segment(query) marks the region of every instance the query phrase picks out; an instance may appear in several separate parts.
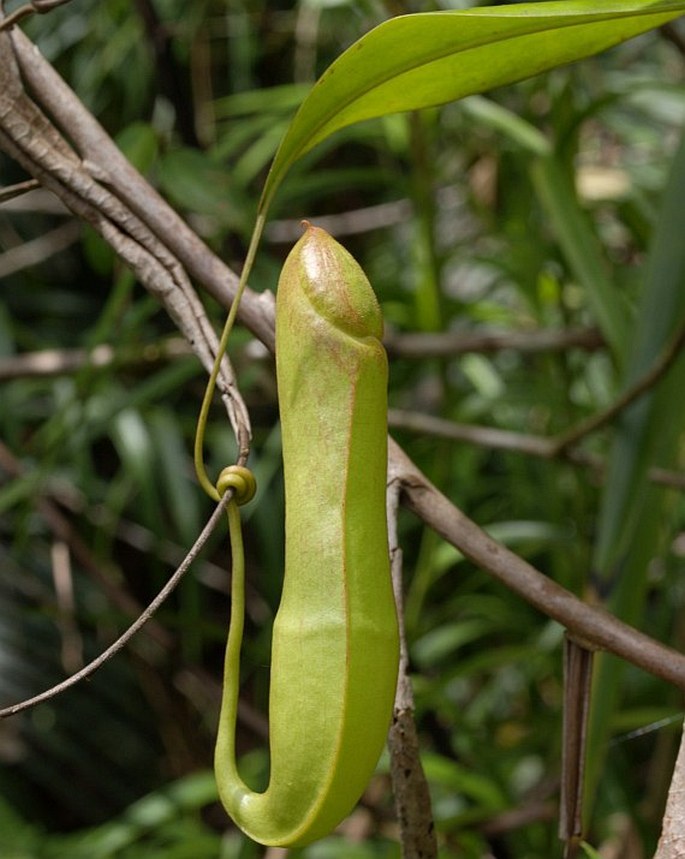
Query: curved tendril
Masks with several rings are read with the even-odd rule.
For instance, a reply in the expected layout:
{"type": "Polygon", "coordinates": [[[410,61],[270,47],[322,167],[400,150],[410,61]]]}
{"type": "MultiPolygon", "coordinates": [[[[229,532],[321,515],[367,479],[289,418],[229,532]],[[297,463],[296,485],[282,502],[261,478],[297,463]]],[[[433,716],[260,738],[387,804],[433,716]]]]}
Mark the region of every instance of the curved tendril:
{"type": "Polygon", "coordinates": [[[265,214],[259,214],[256,220],[243,269],[235,296],[231,304],[222,333],[214,363],[208,382],[198,418],[194,447],[194,464],[198,481],[203,489],[213,500],[218,501],[220,496],[217,490],[208,477],[204,462],[203,449],[208,416],[212,401],[221,364],[236,317],[240,301],[253,265],[259,243],[265,223],[265,214]]]}

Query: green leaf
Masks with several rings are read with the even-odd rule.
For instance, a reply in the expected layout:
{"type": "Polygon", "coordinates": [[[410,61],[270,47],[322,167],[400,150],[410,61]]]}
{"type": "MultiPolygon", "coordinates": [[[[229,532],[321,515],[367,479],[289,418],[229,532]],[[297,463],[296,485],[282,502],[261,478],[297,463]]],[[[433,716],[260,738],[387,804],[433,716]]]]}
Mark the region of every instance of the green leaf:
{"type": "Polygon", "coordinates": [[[398,16],[379,25],[348,48],[325,72],[300,107],[281,144],[264,187],[259,211],[265,212],[277,188],[290,166],[304,153],[336,131],[357,122],[394,113],[434,106],[529,77],[545,70],[589,56],[674,19],[685,11],[685,2],[675,0],[636,0],[598,4],[593,0],[569,0],[565,2],[542,2],[398,16]]]}
{"type": "Polygon", "coordinates": [[[234,93],[229,96],[217,99],[213,103],[213,110],[217,120],[256,115],[261,115],[265,113],[275,115],[296,109],[311,88],[309,84],[296,83],[234,93]]]}
{"type": "Polygon", "coordinates": [[[131,163],[140,171],[144,173],[148,171],[154,162],[159,150],[157,135],[152,127],[147,123],[138,121],[127,126],[116,137],[117,146],[131,163]]]}
{"type": "Polygon", "coordinates": [[[590,845],[586,842],[581,842],[580,846],[588,859],[601,859],[601,855],[590,845]]]}
{"type": "Polygon", "coordinates": [[[159,480],[162,484],[164,497],[174,524],[174,530],[183,545],[191,545],[201,528],[199,503],[190,476],[188,457],[178,420],[170,410],[157,409],[148,418],[148,429],[158,463],[159,473],[159,480]]]}
{"type": "Polygon", "coordinates": [[[112,437],[124,467],[135,483],[140,494],[140,507],[141,517],[149,527],[154,529],[157,534],[162,533],[159,512],[159,494],[154,465],[154,449],[149,429],[141,414],[130,407],[116,416],[113,427],[112,437]]]}
{"type": "Polygon", "coordinates": [[[187,148],[172,151],[162,158],[159,167],[159,175],[160,185],[171,201],[184,210],[211,217],[219,224],[233,226],[241,223],[241,215],[235,206],[236,190],[226,169],[199,151],[187,148]]]}
{"type": "Polygon", "coordinates": [[[575,277],[585,290],[601,329],[618,361],[623,358],[628,337],[630,323],[629,306],[622,292],[611,279],[604,253],[590,218],[580,205],[572,178],[546,136],[530,123],[512,112],[490,100],[479,96],[471,96],[462,101],[462,107],[471,118],[504,134],[508,139],[537,157],[531,160],[530,170],[536,192],[545,210],[563,253],[575,277]]]}
{"type": "Polygon", "coordinates": [[[510,140],[531,153],[542,157],[546,157],[552,154],[552,148],[546,136],[533,125],[512,111],[483,96],[474,95],[464,99],[461,104],[461,108],[469,117],[477,122],[503,134],[510,140]]]}
{"type": "Polygon", "coordinates": [[[489,777],[472,772],[469,768],[435,753],[429,752],[422,755],[422,761],[429,781],[433,784],[468,797],[486,808],[497,811],[505,807],[507,801],[500,787],[489,777]]]}
{"type": "MultiPolygon", "coordinates": [[[[685,412],[682,406],[682,388],[685,364],[681,358],[656,388],[628,408],[620,420],[607,471],[594,565],[601,576],[609,579],[623,559],[630,556],[630,545],[634,540],[646,499],[645,481],[648,468],[655,463],[668,468],[674,456],[676,441],[685,424],[685,412]]],[[[685,246],[682,240],[683,221],[682,202],[685,191],[685,133],[672,165],[650,249],[643,288],[630,341],[631,347],[627,357],[624,389],[628,388],[650,369],[671,340],[685,323],[685,246]]]]}
{"type": "Polygon", "coordinates": [[[429,668],[449,658],[453,659],[457,651],[466,644],[472,643],[491,631],[491,626],[481,618],[458,621],[433,628],[418,640],[412,648],[412,658],[420,668],[429,668]]]}
{"type": "Polygon", "coordinates": [[[549,219],[564,255],[578,282],[583,286],[603,334],[611,346],[613,353],[620,361],[624,355],[630,331],[629,306],[623,294],[611,279],[602,248],[589,216],[580,206],[572,179],[564,169],[557,156],[551,154],[535,160],[531,166],[531,173],[536,191],[549,219]]]}
{"type": "MultiPolygon", "coordinates": [[[[636,626],[642,625],[653,560],[663,537],[663,526],[669,510],[669,492],[650,482],[647,473],[650,466],[671,467],[676,460],[685,424],[682,393],[685,388],[685,360],[682,355],[650,391],[626,409],[619,420],[607,467],[593,562],[596,577],[607,594],[606,607],[623,620],[636,626]]],[[[628,388],[647,371],[685,323],[685,246],[682,240],[682,202],[685,191],[685,140],[683,136],[669,175],[646,266],[645,280],[630,341],[631,349],[626,361],[624,388],[628,388]]],[[[590,732],[587,782],[590,795],[600,775],[614,711],[618,707],[623,664],[602,653],[596,663],[594,685],[602,694],[594,696],[590,732]]]]}

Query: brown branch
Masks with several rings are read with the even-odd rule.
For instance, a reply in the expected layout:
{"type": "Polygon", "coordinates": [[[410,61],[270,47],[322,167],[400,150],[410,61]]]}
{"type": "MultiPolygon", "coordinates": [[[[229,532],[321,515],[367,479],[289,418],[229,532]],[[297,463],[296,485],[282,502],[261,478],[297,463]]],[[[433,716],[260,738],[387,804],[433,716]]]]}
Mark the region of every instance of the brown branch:
{"type": "MultiPolygon", "coordinates": [[[[131,268],[146,287],[157,297],[198,355],[205,369],[211,370],[218,343],[215,333],[181,263],[146,220],[146,208],[141,208],[142,215],[132,210],[113,188],[114,164],[107,160],[106,146],[93,154],[95,160],[89,163],[86,151],[75,151],[43,111],[46,106],[77,146],[78,118],[88,112],[51,67],[40,58],[19,30],[0,34],[0,146],[26,170],[60,198],[70,210],[92,225],[131,268]],[[25,91],[21,74],[31,76],[39,65],[46,74],[33,92],[39,104],[31,100],[25,91]],[[19,70],[17,45],[24,45],[20,74],[19,70]]],[[[224,357],[217,382],[238,442],[239,462],[247,459],[251,432],[247,410],[237,389],[230,362],[224,357]]],[[[105,140],[114,151],[119,152],[101,127],[94,121],[100,142],[105,140]]],[[[120,161],[127,161],[118,153],[120,161]]]]}
{"type": "Polygon", "coordinates": [[[390,453],[396,473],[401,476],[405,505],[474,563],[519,595],[540,611],[563,625],[571,635],[589,648],[606,650],[685,690],[685,655],[658,642],[599,607],[587,604],[547,577],[504,546],[498,543],[464,514],[435,487],[411,461],[398,445],[391,440],[390,453]]]}
{"type": "Polygon", "coordinates": [[[512,832],[534,823],[554,820],[558,814],[557,804],[552,801],[536,800],[497,814],[479,826],[480,831],[486,836],[491,838],[512,832]]]}
{"type": "MultiPolygon", "coordinates": [[[[373,230],[384,229],[409,221],[414,211],[414,207],[410,198],[401,198],[393,201],[363,207],[333,214],[312,216],[311,220],[332,234],[340,236],[365,234],[373,230]]],[[[265,227],[264,236],[268,242],[291,244],[301,237],[301,219],[285,219],[270,221],[265,227]]],[[[454,209],[456,205],[464,207],[464,193],[458,186],[451,185],[438,188],[435,195],[435,205],[442,210],[454,209]]],[[[465,230],[462,239],[469,238],[465,230]]]]}
{"type": "Polygon", "coordinates": [[[0,358],[0,382],[18,378],[45,377],[74,373],[86,367],[106,367],[116,362],[118,365],[147,364],[191,355],[192,351],[186,339],[174,337],[158,343],[146,345],[138,349],[117,351],[113,346],[103,343],[91,350],[81,349],[50,349],[18,354],[0,358]]]}
{"type": "MultiPolygon", "coordinates": [[[[388,415],[389,427],[439,437],[496,450],[508,451],[550,460],[558,457],[575,465],[591,469],[599,475],[603,472],[605,462],[598,456],[578,448],[566,447],[558,452],[555,439],[484,426],[457,423],[441,418],[407,410],[390,409],[388,415]]],[[[654,483],[678,490],[685,490],[685,474],[654,467],[648,470],[648,479],[654,483]]]]}
{"type": "Polygon", "coordinates": [[[565,859],[576,855],[583,831],[582,815],[584,792],[584,779],[587,743],[587,727],[589,718],[593,656],[593,652],[567,635],[564,641],[564,695],[562,737],[562,770],[559,827],[559,836],[565,843],[565,859]]]}
{"type": "Polygon", "coordinates": [[[553,441],[542,437],[484,426],[457,423],[441,418],[414,411],[398,409],[388,409],[388,423],[390,428],[403,429],[494,449],[522,453],[545,459],[553,458],[553,441]]]}
{"type": "MultiPolygon", "coordinates": [[[[63,80],[22,32],[15,29],[11,36],[22,75],[32,91],[40,96],[40,103],[75,144],[85,160],[105,179],[113,193],[144,221],[153,233],[163,239],[168,249],[194,278],[223,306],[228,307],[236,291],[238,278],[224,262],[212,252],[188,225],[144,179],[123,155],[102,127],[63,80]]],[[[269,292],[260,294],[247,290],[242,300],[239,315],[240,321],[272,351],[274,344],[274,310],[273,295],[269,292]]]]}
{"type": "Polygon", "coordinates": [[[67,673],[71,673],[79,669],[83,664],[83,640],[76,619],[76,605],[74,597],[74,588],[70,549],[65,541],[57,539],[52,541],[50,549],[51,569],[57,610],[56,617],[56,623],[61,641],[61,661],[63,668],[67,673]]]}
{"type": "MultiPolygon", "coordinates": [[[[318,226],[337,236],[364,234],[372,230],[387,228],[409,220],[413,210],[410,199],[404,199],[373,205],[336,214],[316,216],[311,219],[318,226]]],[[[301,219],[287,219],[283,220],[275,220],[267,224],[264,234],[267,241],[277,244],[291,244],[299,239],[302,232],[301,219]]]]}
{"type": "Polygon", "coordinates": [[[391,357],[412,358],[449,357],[470,352],[487,353],[510,349],[525,354],[554,351],[564,351],[570,348],[580,348],[593,352],[606,344],[598,328],[581,328],[563,330],[546,330],[542,329],[525,332],[499,331],[482,332],[476,331],[454,331],[434,334],[426,333],[389,334],[385,340],[386,347],[391,357]]]}
{"type": "Polygon", "coordinates": [[[32,0],[31,2],[24,5],[0,20],[0,32],[11,28],[25,18],[33,14],[44,14],[59,6],[69,2],[69,0],[32,0]]]}
{"type": "Polygon", "coordinates": [[[648,468],[647,477],[651,482],[673,489],[680,490],[685,490],[685,474],[680,473],[657,467],[648,468]]]}
{"type": "MultiPolygon", "coordinates": [[[[390,410],[389,425],[441,436],[502,450],[513,450],[548,459],[563,457],[578,464],[597,467],[601,464],[597,458],[572,450],[583,438],[610,423],[638,399],[647,393],[666,375],[680,355],[685,341],[685,325],[681,325],[654,363],[642,376],[606,408],[594,414],[554,438],[549,439],[492,428],[454,424],[441,419],[400,410],[390,410]]],[[[483,352],[511,348],[522,352],[543,351],[580,346],[589,349],[599,348],[603,343],[601,335],[594,329],[553,332],[542,331],[527,335],[516,332],[483,334],[423,334],[391,336],[385,341],[389,351],[397,357],[443,357],[472,351],[483,352]]]]}
{"type": "Polygon", "coordinates": [[[56,196],[42,187],[38,181],[32,179],[11,187],[17,188],[17,194],[11,195],[1,201],[0,212],[12,212],[35,213],[68,216],[72,214],[56,196]],[[25,186],[25,190],[21,192],[21,186],[25,186]]]}

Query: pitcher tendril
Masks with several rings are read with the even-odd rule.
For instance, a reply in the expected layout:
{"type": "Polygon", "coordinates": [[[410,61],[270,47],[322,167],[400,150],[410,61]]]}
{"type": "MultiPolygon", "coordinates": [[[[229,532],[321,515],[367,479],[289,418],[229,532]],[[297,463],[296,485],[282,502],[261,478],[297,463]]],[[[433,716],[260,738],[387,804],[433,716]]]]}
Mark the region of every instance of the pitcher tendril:
{"type": "Polygon", "coordinates": [[[208,476],[204,462],[204,441],[208,416],[215,390],[220,368],[237,315],[239,305],[250,275],[266,219],[265,214],[260,214],[257,218],[236,292],[230,307],[220,340],[212,369],[206,388],[197,422],[194,446],[194,465],[198,481],[207,495],[215,501],[219,500],[219,493],[208,476]]]}

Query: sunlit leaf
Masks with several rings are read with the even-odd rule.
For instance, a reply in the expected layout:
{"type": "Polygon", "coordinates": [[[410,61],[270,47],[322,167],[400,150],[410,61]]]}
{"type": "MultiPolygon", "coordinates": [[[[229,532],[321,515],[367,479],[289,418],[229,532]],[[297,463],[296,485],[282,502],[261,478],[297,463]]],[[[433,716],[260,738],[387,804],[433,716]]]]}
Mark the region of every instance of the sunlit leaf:
{"type": "Polygon", "coordinates": [[[567,2],[542,2],[400,16],[384,22],[353,44],[329,67],[303,102],[280,146],[263,191],[261,209],[265,212],[286,171],[299,157],[333,133],[353,123],[393,113],[434,106],[529,77],[542,71],[587,57],[667,22],[685,12],[685,2],[674,0],[635,0],[597,4],[594,0],[571,0],[567,2]]]}

